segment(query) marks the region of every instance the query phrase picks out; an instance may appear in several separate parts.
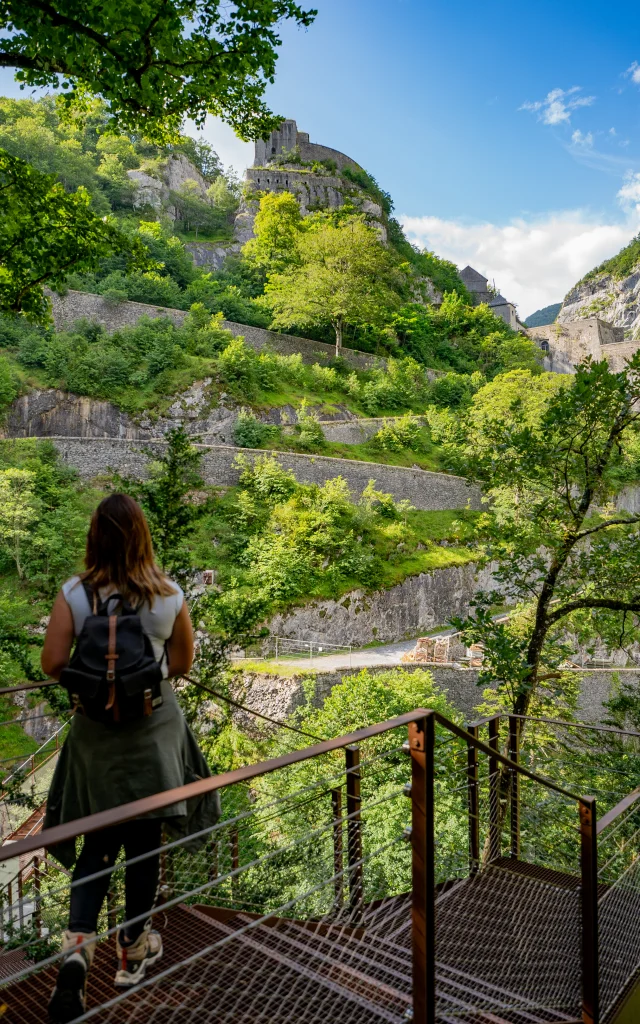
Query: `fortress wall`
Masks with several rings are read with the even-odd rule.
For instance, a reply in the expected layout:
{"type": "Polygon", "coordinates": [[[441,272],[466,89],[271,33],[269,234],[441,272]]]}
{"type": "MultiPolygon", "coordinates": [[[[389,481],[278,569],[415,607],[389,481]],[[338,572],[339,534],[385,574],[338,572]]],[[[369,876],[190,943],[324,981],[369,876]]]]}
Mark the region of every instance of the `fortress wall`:
{"type": "MultiPolygon", "coordinates": [[[[231,486],[238,482],[240,472],[234,463],[239,454],[250,460],[266,454],[275,455],[283,468],[289,469],[300,483],[321,484],[340,475],[345,479],[353,495],[358,496],[373,478],[377,489],[392,494],[395,500],[409,499],[417,509],[432,511],[465,508],[479,509],[481,505],[479,489],[460,477],[414,469],[300,454],[267,452],[222,445],[197,445],[202,454],[201,474],[209,485],[231,486]]],[[[156,457],[166,449],[166,443],[161,441],[140,442],[117,438],[88,438],[52,437],[53,441],[63,460],[85,478],[90,479],[110,469],[123,475],[144,478],[148,472],[149,452],[156,457]]]]}
{"type": "Polygon", "coordinates": [[[349,166],[355,169],[359,169],[360,165],[343,153],[332,148],[310,142],[309,133],[298,131],[296,122],[292,119],[286,119],[281,124],[279,128],[272,132],[268,140],[258,140],[255,145],[255,153],[254,166],[261,166],[268,162],[285,151],[291,152],[297,149],[302,160],[309,161],[329,159],[334,161],[339,169],[349,166]]]}
{"type": "Polygon", "coordinates": [[[607,359],[608,364],[613,372],[620,372],[625,369],[626,361],[630,359],[638,350],[640,346],[637,339],[607,344],[601,355],[607,359]]]}
{"type": "MultiPolygon", "coordinates": [[[[110,333],[128,326],[133,326],[144,316],[153,318],[168,317],[178,326],[182,324],[187,311],[129,301],[113,304],[106,301],[103,296],[70,290],[65,296],[50,293],[53,310],[53,318],[57,330],[70,329],[80,318],[98,322],[110,333]]],[[[335,347],[327,343],[281,334],[257,327],[223,320],[222,325],[236,336],[244,336],[247,345],[257,351],[267,348],[284,355],[300,353],[304,362],[326,364],[335,357],[335,347]]],[[[345,348],[341,353],[346,362],[356,369],[366,370],[382,361],[371,354],[345,348]]]]}
{"type": "Polygon", "coordinates": [[[552,372],[565,373],[572,373],[576,365],[588,356],[599,362],[605,357],[614,373],[624,369],[625,362],[638,348],[638,341],[624,341],[624,329],[613,325],[597,317],[592,317],[564,323],[557,323],[529,329],[526,333],[539,345],[545,341],[548,345],[549,349],[544,358],[543,363],[545,369],[552,372]]]}

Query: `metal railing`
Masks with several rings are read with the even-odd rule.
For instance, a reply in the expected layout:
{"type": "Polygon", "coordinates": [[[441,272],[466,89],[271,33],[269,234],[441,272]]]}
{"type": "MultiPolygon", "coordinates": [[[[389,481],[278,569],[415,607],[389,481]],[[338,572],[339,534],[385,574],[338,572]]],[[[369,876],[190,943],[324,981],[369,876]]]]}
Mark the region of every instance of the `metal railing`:
{"type": "MultiPolygon", "coordinates": [[[[610,937],[617,921],[631,919],[638,906],[626,880],[634,869],[632,817],[640,807],[636,793],[608,809],[598,823],[596,797],[579,795],[571,785],[560,785],[529,765],[535,758],[527,746],[536,723],[513,716],[497,716],[464,729],[434,711],[419,709],[390,721],[51,829],[0,849],[0,862],[34,852],[219,790],[223,793],[223,819],[196,835],[162,843],[162,903],[154,913],[170,918],[190,909],[189,934],[204,933],[184,954],[130,995],[100,994],[101,1021],[123,1021],[136,999],[137,1015],[162,1003],[164,1020],[198,1019],[194,1001],[213,998],[213,966],[226,981],[220,1010],[251,1021],[247,1000],[259,983],[262,1001],[273,998],[260,964],[266,957],[293,994],[290,1018],[280,1009],[273,1019],[342,1020],[337,1005],[348,1005],[351,1020],[413,1020],[421,1024],[483,1014],[510,1020],[606,1021],[638,973],[632,952],[622,964],[610,937]],[[627,845],[615,851],[623,863],[616,875],[617,889],[602,880],[601,843],[623,831],[627,845]],[[190,853],[186,846],[195,839],[204,844],[201,853],[190,853]],[[517,934],[528,955],[504,937],[517,934]],[[239,978],[247,956],[256,969],[239,978]]],[[[33,920],[52,942],[64,925],[69,893],[67,880],[35,889],[32,874],[22,878],[22,897],[34,903],[33,920]]],[[[100,935],[106,942],[124,916],[121,862],[112,868],[111,894],[100,935]]],[[[53,968],[60,955],[54,952],[43,961],[19,966],[2,984],[14,1002],[33,973],[53,968]]],[[[617,743],[625,743],[623,731],[602,731],[617,743]]]]}
{"type": "Polygon", "coordinates": [[[241,655],[232,655],[231,660],[235,662],[245,661],[268,660],[280,661],[285,659],[296,660],[320,658],[333,655],[342,654],[348,656],[349,668],[352,663],[352,646],[332,644],[325,641],[306,641],[272,635],[257,645],[254,655],[245,650],[241,655]]]}

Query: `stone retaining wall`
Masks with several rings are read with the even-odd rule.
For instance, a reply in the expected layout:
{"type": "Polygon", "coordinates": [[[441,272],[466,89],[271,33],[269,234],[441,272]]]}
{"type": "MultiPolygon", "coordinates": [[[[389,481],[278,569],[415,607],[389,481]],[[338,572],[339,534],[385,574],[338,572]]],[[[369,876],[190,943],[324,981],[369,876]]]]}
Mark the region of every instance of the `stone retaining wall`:
{"type": "MultiPolygon", "coordinates": [[[[312,703],[319,708],[333,688],[341,683],[344,677],[356,674],[360,669],[344,669],[332,672],[303,672],[287,677],[255,672],[238,673],[238,681],[233,688],[236,694],[242,694],[242,704],[278,720],[284,720],[305,703],[304,685],[313,677],[314,683],[312,703]]],[[[478,685],[479,670],[459,670],[444,665],[408,665],[395,666],[409,672],[425,669],[430,671],[439,687],[446,691],[449,701],[470,721],[477,717],[476,709],[482,700],[482,689],[478,685]]],[[[578,714],[580,720],[591,723],[600,723],[606,716],[603,703],[610,695],[613,683],[611,670],[580,670],[581,680],[578,714]]],[[[256,717],[237,711],[237,726],[256,730],[256,717]]],[[[393,670],[393,665],[367,668],[372,675],[393,670]]],[[[624,674],[640,685],[640,672],[630,670],[624,674]]],[[[261,730],[265,723],[260,723],[261,730]]]]}
{"type": "MultiPolygon", "coordinates": [[[[187,315],[187,311],[128,301],[112,304],[99,295],[70,290],[64,297],[50,292],[55,326],[59,330],[67,329],[80,319],[86,319],[100,323],[107,331],[112,332],[127,326],[133,326],[144,316],[153,318],[167,317],[179,326],[187,315]]],[[[300,353],[304,362],[326,364],[335,357],[335,346],[326,343],[277,333],[258,327],[223,320],[222,325],[236,336],[243,335],[247,345],[257,351],[268,348],[285,355],[300,353]]],[[[357,369],[366,370],[381,362],[376,356],[344,347],[341,354],[347,363],[357,369]]]]}
{"type": "MultiPolygon", "coordinates": [[[[424,510],[443,510],[469,507],[480,508],[480,492],[460,477],[414,469],[293,453],[277,453],[237,448],[232,446],[197,445],[202,452],[201,474],[208,484],[229,486],[238,483],[239,472],[234,463],[239,453],[250,459],[266,454],[275,455],[282,466],[292,471],[299,482],[321,484],[340,475],[345,479],[354,495],[360,494],[372,478],[378,489],[393,495],[396,500],[408,499],[418,508],[424,510]]],[[[86,438],[52,437],[53,441],[63,460],[78,471],[82,477],[89,479],[110,469],[125,475],[142,478],[146,475],[149,458],[144,449],[159,454],[166,449],[166,442],[152,441],[145,444],[120,438],[86,438]]]]}
{"type": "Polygon", "coordinates": [[[470,600],[478,590],[499,590],[490,565],[480,570],[473,562],[460,566],[452,566],[408,577],[401,583],[388,589],[367,593],[362,590],[355,590],[336,600],[314,600],[274,616],[267,625],[273,635],[320,643],[324,640],[339,645],[363,646],[375,641],[390,643],[413,638],[430,631],[454,617],[468,614],[470,600]]]}

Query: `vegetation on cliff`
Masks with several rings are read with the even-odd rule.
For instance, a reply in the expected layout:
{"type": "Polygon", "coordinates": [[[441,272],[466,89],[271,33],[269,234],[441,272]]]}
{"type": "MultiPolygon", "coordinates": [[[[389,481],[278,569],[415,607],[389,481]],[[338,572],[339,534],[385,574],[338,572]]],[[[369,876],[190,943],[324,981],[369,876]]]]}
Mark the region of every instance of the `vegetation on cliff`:
{"type": "Polygon", "coordinates": [[[614,279],[619,280],[630,275],[640,264],[640,234],[633,239],[615,255],[590,271],[581,279],[575,287],[579,287],[583,283],[590,281],[607,274],[611,275],[614,279]]]}
{"type": "Polygon", "coordinates": [[[45,440],[0,441],[0,677],[3,681],[27,678],[39,679],[37,626],[62,582],[81,568],[86,532],[92,510],[107,488],[124,487],[140,499],[148,516],[156,549],[164,567],[190,583],[195,569],[215,569],[218,587],[238,609],[248,601],[258,601],[262,618],[272,611],[314,597],[338,597],[357,586],[366,589],[391,586],[416,573],[473,560],[476,512],[420,512],[369,485],[360,499],[354,501],[340,476],[321,485],[302,485],[271,456],[241,463],[242,475],[237,488],[206,488],[198,478],[199,457],[182,431],[174,431],[166,458],[153,466],[150,479],[143,483],[104,476],[97,487],[83,483],[61,462],[52,444],[45,440]]]}

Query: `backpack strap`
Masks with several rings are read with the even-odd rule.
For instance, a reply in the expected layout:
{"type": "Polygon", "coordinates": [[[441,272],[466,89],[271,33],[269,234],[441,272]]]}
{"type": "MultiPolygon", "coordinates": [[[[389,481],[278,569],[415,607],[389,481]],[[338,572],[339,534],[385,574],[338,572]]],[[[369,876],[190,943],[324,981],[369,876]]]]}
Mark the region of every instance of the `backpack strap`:
{"type": "Polygon", "coordinates": [[[116,661],[118,657],[117,650],[117,627],[118,615],[109,615],[108,651],[105,656],[107,660],[107,669],[106,678],[109,684],[108,700],[104,710],[112,710],[114,723],[119,720],[119,711],[116,698],[115,679],[115,671],[116,661]]]}
{"type": "Polygon", "coordinates": [[[94,616],[97,612],[98,604],[98,597],[97,593],[87,581],[82,581],[82,586],[88,601],[91,612],[94,616]]]}

